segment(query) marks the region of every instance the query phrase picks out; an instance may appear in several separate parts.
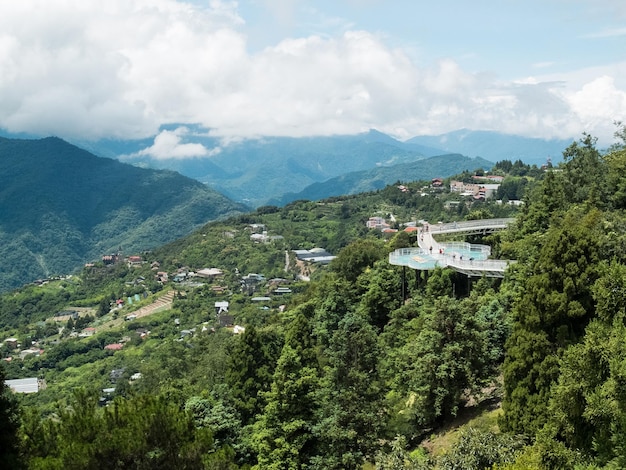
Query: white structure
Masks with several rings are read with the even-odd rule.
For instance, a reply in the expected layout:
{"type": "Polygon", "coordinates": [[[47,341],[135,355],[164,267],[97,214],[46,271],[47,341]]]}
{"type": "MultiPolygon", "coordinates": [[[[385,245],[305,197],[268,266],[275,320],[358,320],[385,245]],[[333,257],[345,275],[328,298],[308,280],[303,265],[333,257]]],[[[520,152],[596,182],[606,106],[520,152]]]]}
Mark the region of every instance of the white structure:
{"type": "Polygon", "coordinates": [[[16,379],[6,380],[6,385],[10,387],[15,393],[37,393],[39,390],[39,381],[35,376],[34,378],[16,379]]]}

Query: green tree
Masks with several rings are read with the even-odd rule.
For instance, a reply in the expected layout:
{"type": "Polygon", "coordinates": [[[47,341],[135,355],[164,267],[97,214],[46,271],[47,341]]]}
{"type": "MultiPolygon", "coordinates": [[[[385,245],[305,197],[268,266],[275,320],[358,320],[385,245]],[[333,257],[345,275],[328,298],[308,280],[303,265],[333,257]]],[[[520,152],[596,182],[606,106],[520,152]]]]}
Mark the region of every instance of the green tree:
{"type": "Polygon", "coordinates": [[[470,427],[461,432],[457,442],[437,460],[436,468],[442,470],[454,470],[458,469],[469,470],[476,470],[489,469],[498,464],[507,464],[515,461],[516,453],[523,445],[524,441],[518,438],[505,434],[482,430],[470,427]]]}
{"type": "Polygon", "coordinates": [[[502,423],[505,428],[514,432],[532,435],[545,424],[551,387],[559,378],[559,357],[566,347],[579,341],[587,325],[594,314],[594,308],[591,287],[598,277],[598,262],[601,256],[602,234],[602,215],[596,210],[581,214],[582,209],[573,208],[565,217],[563,223],[549,230],[536,262],[531,270],[533,274],[525,280],[521,297],[514,306],[514,323],[511,335],[507,342],[504,366],[505,394],[503,403],[504,417],[502,423]]]}
{"type": "Polygon", "coordinates": [[[340,322],[327,351],[328,361],[319,391],[320,412],[315,431],[320,440],[320,453],[312,459],[313,468],[322,469],[360,469],[365,457],[373,457],[378,447],[377,439],[385,421],[385,413],[383,405],[383,390],[378,369],[379,350],[375,331],[363,316],[355,313],[349,313],[340,322]]]}
{"type": "Polygon", "coordinates": [[[374,268],[363,274],[359,279],[359,283],[363,285],[364,294],[361,296],[360,305],[362,312],[366,314],[370,320],[371,324],[381,331],[389,320],[391,312],[402,305],[402,299],[401,290],[402,280],[398,269],[389,265],[387,259],[376,263],[374,268]]]}
{"type": "Polygon", "coordinates": [[[362,239],[354,242],[343,249],[331,263],[331,269],[341,277],[350,282],[355,282],[361,273],[367,268],[371,268],[376,261],[384,258],[387,253],[383,245],[380,241],[371,239],[362,239]]]}
{"type": "Polygon", "coordinates": [[[598,464],[616,468],[626,466],[626,449],[623,444],[626,437],[626,334],[626,266],[613,262],[608,266],[593,287],[598,317],[587,326],[583,340],[567,349],[563,355],[559,380],[553,389],[550,404],[549,427],[554,437],[564,441],[569,447],[595,458],[598,464]]]}
{"type": "Polygon", "coordinates": [[[265,405],[263,392],[269,391],[272,380],[272,376],[276,359],[268,345],[264,343],[262,337],[254,326],[248,326],[234,346],[230,356],[230,365],[226,375],[226,381],[230,386],[235,405],[241,416],[244,426],[251,423],[254,417],[262,411],[265,405]]]}
{"type": "Polygon", "coordinates": [[[5,382],[6,378],[4,370],[4,366],[0,363],[0,460],[6,468],[17,469],[22,468],[22,462],[20,456],[20,447],[19,443],[18,432],[20,425],[20,410],[17,402],[10,389],[5,382]]]}
{"type": "Polygon", "coordinates": [[[478,305],[472,298],[459,301],[443,296],[424,308],[420,317],[412,321],[416,334],[400,350],[396,366],[398,370],[395,375],[393,388],[400,393],[404,407],[401,414],[418,430],[427,428],[438,422],[456,416],[463,397],[468,391],[476,391],[489,375],[488,350],[484,326],[479,323],[476,313],[478,305]]]}
{"type": "Polygon", "coordinates": [[[211,450],[213,442],[209,431],[195,428],[191,417],[172,402],[160,397],[139,396],[128,400],[118,399],[107,408],[98,408],[95,396],[78,392],[68,408],[59,410],[56,419],[45,418],[39,426],[29,426],[30,431],[38,430],[40,435],[26,434],[27,442],[45,441],[28,447],[28,454],[31,469],[55,469],[86,470],[90,469],[115,470],[130,468],[141,470],[181,468],[193,470],[205,468],[205,455],[211,450]]]}
{"type": "Polygon", "coordinates": [[[608,169],[605,161],[595,146],[597,140],[586,133],[580,141],[572,143],[562,154],[565,162],[563,166],[566,183],[564,187],[566,197],[569,202],[575,204],[587,201],[597,207],[602,207],[606,204],[608,197],[607,188],[607,181],[608,169]]]}
{"type": "Polygon", "coordinates": [[[225,446],[236,448],[240,437],[242,425],[239,414],[233,405],[229,403],[227,398],[222,396],[227,394],[219,389],[224,387],[215,387],[208,398],[194,396],[188,399],[185,404],[185,409],[193,418],[196,427],[210,429],[214,438],[214,450],[216,451],[225,446]]]}
{"type": "Polygon", "coordinates": [[[336,331],[340,322],[349,312],[354,310],[356,300],[352,294],[354,289],[351,283],[339,277],[334,273],[329,273],[315,286],[316,292],[312,303],[315,307],[313,326],[313,335],[322,347],[328,347],[333,335],[336,331]]]}
{"type": "Polygon", "coordinates": [[[313,430],[317,406],[315,394],[319,380],[319,368],[309,322],[305,315],[299,313],[287,332],[284,345],[274,373],[271,389],[266,396],[267,404],[263,414],[255,426],[256,430],[254,438],[258,451],[258,469],[296,469],[307,468],[317,446],[313,430]]]}
{"type": "Polygon", "coordinates": [[[428,458],[424,455],[423,458],[415,457],[406,450],[406,438],[403,436],[397,436],[392,442],[390,452],[379,451],[376,456],[376,470],[424,470],[432,468],[428,458]]]}

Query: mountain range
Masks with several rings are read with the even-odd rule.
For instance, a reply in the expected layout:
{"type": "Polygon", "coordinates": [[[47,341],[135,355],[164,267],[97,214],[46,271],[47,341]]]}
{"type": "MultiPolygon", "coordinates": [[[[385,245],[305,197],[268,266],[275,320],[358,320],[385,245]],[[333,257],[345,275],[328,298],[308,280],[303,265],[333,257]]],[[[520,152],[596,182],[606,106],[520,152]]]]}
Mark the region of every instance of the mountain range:
{"type": "MultiPolygon", "coordinates": [[[[572,142],[567,140],[547,140],[483,131],[461,130],[436,136],[419,136],[403,142],[375,130],[355,135],[308,137],[267,137],[238,141],[223,145],[220,140],[198,129],[190,129],[179,135],[180,143],[201,145],[211,153],[211,157],[173,158],[156,157],[146,150],[153,144],[149,141],[117,141],[113,140],[85,143],[86,148],[98,155],[112,157],[138,166],[173,170],[204,183],[232,199],[253,206],[259,206],[274,201],[288,200],[287,193],[315,194],[325,198],[333,194],[321,191],[319,184],[340,177],[355,181],[360,175],[346,177],[349,173],[413,163],[430,157],[452,154],[460,154],[471,158],[480,157],[483,163],[473,164],[474,168],[484,166],[484,161],[495,162],[506,159],[540,166],[550,159],[555,163],[561,159],[561,152],[572,142]]],[[[403,174],[403,180],[427,179],[429,175],[413,172],[403,174]]],[[[452,175],[442,170],[436,176],[446,177],[452,175]]],[[[365,189],[373,189],[371,185],[365,189]]]]}
{"type": "Polygon", "coordinates": [[[192,133],[181,143],[199,143],[208,149],[220,149],[213,157],[159,159],[140,151],[150,146],[150,140],[89,142],[88,151],[54,137],[39,139],[0,139],[0,291],[55,273],[66,273],[102,254],[122,249],[125,253],[152,248],[176,239],[211,220],[264,205],[283,205],[300,198],[313,200],[380,189],[389,184],[449,176],[478,168],[489,169],[495,161],[504,159],[542,162],[568,147],[568,141],[545,141],[485,132],[460,131],[443,136],[414,138],[404,143],[374,130],[358,135],[302,138],[270,137],[240,141],[223,146],[218,139],[192,133]],[[454,154],[446,149],[463,149],[454,154]]]}
{"type": "Polygon", "coordinates": [[[113,159],[99,157],[57,138],[23,140],[0,138],[0,291],[53,274],[68,273],[83,263],[121,249],[125,254],[156,247],[190,233],[193,229],[214,219],[249,210],[246,206],[234,202],[199,182],[171,171],[139,168],[113,159]]]}

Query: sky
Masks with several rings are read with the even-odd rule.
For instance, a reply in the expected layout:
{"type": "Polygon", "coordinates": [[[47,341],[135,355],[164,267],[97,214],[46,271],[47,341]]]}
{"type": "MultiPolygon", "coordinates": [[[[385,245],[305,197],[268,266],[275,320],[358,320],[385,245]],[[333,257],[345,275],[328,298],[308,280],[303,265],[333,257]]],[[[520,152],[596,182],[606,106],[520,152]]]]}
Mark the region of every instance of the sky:
{"type": "Polygon", "coordinates": [[[616,121],[626,121],[626,2],[620,0],[297,0],[22,0],[0,0],[0,128],[7,132],[89,141],[104,139],[155,139],[145,153],[179,158],[209,156],[216,152],[192,141],[198,130],[221,139],[222,143],[263,136],[299,136],[353,134],[375,129],[402,140],[421,135],[436,135],[459,129],[488,130],[531,137],[577,139],[587,132],[606,145],[612,143],[616,121]]]}

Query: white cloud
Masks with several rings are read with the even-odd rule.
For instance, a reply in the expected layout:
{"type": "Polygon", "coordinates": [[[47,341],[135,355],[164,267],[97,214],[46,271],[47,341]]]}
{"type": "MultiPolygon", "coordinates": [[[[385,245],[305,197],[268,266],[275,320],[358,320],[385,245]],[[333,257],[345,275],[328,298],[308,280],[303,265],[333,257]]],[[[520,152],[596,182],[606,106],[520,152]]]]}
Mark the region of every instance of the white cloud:
{"type": "Polygon", "coordinates": [[[221,152],[221,148],[217,147],[210,150],[203,145],[198,143],[182,143],[182,137],[189,134],[189,130],[184,127],[179,127],[173,131],[163,130],[155,137],[153,145],[140,151],[135,154],[128,156],[129,159],[139,156],[149,156],[158,160],[169,159],[208,157],[213,156],[221,152]]]}
{"type": "MultiPolygon", "coordinates": [[[[227,140],[260,135],[320,135],[354,133],[373,128],[401,137],[444,132],[460,128],[492,129],[540,137],[572,137],[584,132],[605,134],[624,107],[625,84],[618,82],[624,67],[547,77],[531,77],[515,82],[501,82],[494,73],[469,73],[453,60],[444,58],[432,67],[417,63],[406,50],[390,47],[381,36],[365,31],[351,30],[336,36],[315,35],[287,39],[250,54],[245,23],[234,2],[186,3],[180,0],[56,0],[22,0],[0,4],[0,126],[9,130],[58,135],[66,138],[97,139],[102,137],[135,138],[157,135],[153,146],[143,151],[160,159],[210,156],[211,150],[188,141],[184,130],[157,132],[164,123],[198,123],[227,140]]],[[[289,22],[294,9],[284,19],[289,22]]],[[[535,66],[550,65],[548,60],[535,66]]]]}

